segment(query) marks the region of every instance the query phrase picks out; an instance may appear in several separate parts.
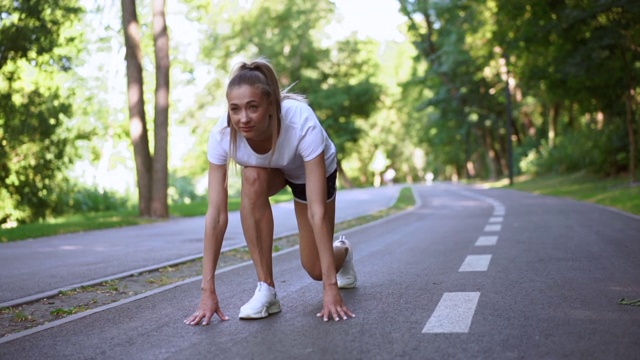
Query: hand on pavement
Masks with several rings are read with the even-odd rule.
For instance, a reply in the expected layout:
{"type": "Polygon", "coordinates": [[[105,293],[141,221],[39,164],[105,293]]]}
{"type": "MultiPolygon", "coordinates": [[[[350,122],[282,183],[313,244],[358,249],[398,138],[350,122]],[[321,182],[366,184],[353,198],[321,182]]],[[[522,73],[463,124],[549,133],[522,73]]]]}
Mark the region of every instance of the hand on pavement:
{"type": "Polygon", "coordinates": [[[317,314],[318,317],[322,317],[324,321],[328,321],[330,317],[331,318],[338,322],[341,319],[346,320],[350,317],[356,317],[344,304],[342,298],[338,289],[337,284],[333,286],[327,287],[323,290],[323,310],[317,314]]]}
{"type": "Polygon", "coordinates": [[[214,292],[203,291],[200,303],[196,311],[184,321],[185,324],[192,325],[208,325],[211,321],[211,320],[215,314],[222,320],[228,320],[228,317],[225,316],[220,307],[216,293],[214,292]]]}

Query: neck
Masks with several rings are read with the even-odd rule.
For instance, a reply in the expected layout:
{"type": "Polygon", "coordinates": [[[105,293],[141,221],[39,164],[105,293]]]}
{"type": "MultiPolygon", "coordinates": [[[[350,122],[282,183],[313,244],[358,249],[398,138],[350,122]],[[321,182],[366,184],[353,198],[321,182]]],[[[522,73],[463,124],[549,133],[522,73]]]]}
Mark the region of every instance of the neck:
{"type": "Polygon", "coordinates": [[[265,154],[271,151],[272,144],[271,141],[271,137],[267,138],[269,139],[257,140],[253,140],[247,139],[247,142],[253,151],[259,154],[265,154]]]}

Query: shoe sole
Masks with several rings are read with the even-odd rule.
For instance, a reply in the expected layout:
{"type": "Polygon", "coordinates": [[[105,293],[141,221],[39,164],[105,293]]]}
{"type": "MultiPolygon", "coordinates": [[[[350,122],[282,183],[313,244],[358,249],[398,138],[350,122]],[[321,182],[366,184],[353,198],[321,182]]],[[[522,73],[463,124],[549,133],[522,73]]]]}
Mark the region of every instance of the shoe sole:
{"type": "MultiPolygon", "coordinates": [[[[345,259],[345,262],[349,261],[352,264],[349,266],[352,266],[353,256],[352,248],[348,240],[344,239],[341,239],[335,242],[334,241],[334,245],[339,244],[340,246],[344,246],[348,248],[349,250],[349,254],[347,255],[347,259],[345,259]]],[[[354,275],[354,277],[352,281],[350,281],[340,284],[340,281],[338,284],[339,289],[351,289],[356,287],[357,283],[357,276],[355,276],[355,269],[353,269],[354,275]]]]}
{"type": "Polygon", "coordinates": [[[276,304],[270,306],[270,307],[263,309],[263,312],[258,314],[248,314],[244,315],[240,314],[238,319],[247,320],[252,320],[265,318],[272,314],[279,313],[281,310],[280,302],[276,304]]]}
{"type": "Polygon", "coordinates": [[[352,281],[354,282],[344,284],[340,284],[337,286],[341,289],[350,289],[355,288],[357,284],[357,280],[352,281]]]}

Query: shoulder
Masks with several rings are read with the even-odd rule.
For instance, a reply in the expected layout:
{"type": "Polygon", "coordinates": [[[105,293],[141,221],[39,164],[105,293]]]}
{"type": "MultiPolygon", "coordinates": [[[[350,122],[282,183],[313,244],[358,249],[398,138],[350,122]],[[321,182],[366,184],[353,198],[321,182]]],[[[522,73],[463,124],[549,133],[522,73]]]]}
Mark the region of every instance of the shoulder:
{"type": "Polygon", "coordinates": [[[220,117],[220,118],[212,128],[210,132],[210,136],[213,136],[217,138],[221,138],[226,131],[228,130],[227,121],[227,117],[226,112],[225,114],[220,117]]]}
{"type": "Polygon", "coordinates": [[[284,121],[287,122],[297,123],[298,124],[308,122],[318,122],[317,118],[312,108],[305,102],[293,99],[287,99],[282,102],[282,116],[284,121]]]}
{"type": "Polygon", "coordinates": [[[282,109],[283,113],[286,111],[312,111],[311,107],[304,101],[301,100],[288,98],[289,99],[284,99],[282,102],[282,109]]]}

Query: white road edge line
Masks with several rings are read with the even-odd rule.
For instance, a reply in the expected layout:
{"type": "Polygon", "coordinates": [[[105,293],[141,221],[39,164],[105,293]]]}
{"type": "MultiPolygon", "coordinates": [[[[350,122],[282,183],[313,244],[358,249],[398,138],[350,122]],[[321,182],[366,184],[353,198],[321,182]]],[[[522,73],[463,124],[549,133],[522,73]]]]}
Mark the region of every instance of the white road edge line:
{"type": "Polygon", "coordinates": [[[439,303],[423,329],[421,333],[468,333],[479,298],[481,292],[452,292],[448,293],[444,293],[439,303]]]}
{"type": "Polygon", "coordinates": [[[501,223],[503,221],[503,217],[491,217],[488,222],[491,223],[501,223]]]}
{"type": "Polygon", "coordinates": [[[459,272],[482,271],[487,271],[492,255],[488,254],[489,255],[468,255],[459,270],[459,272]]]}

